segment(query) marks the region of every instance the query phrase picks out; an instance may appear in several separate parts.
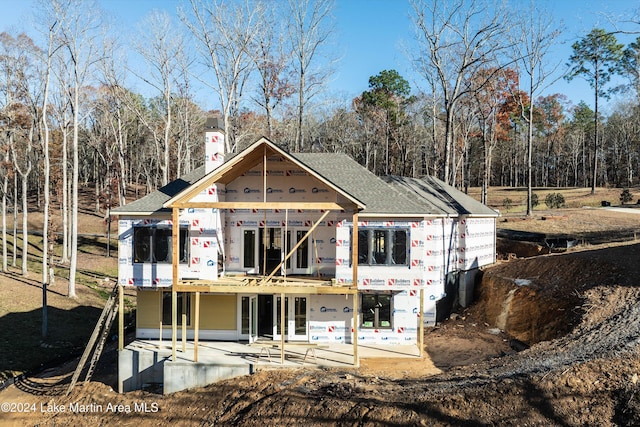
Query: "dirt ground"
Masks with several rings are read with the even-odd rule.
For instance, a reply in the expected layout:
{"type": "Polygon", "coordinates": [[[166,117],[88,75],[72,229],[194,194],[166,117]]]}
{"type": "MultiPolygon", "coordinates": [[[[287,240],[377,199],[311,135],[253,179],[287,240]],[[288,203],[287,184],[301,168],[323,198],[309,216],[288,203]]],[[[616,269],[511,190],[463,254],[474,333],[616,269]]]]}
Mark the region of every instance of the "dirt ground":
{"type": "MultiPolygon", "coordinates": [[[[115,353],[112,345],[102,360],[93,381],[77,386],[69,396],[63,395],[73,363],[18,382],[0,393],[2,425],[136,425],[140,426],[163,425],[188,426],[197,425],[288,425],[487,426],[587,426],[640,425],[640,307],[637,303],[640,298],[640,241],[601,245],[588,244],[560,253],[503,261],[486,269],[477,290],[477,302],[467,309],[461,309],[448,320],[425,331],[425,358],[411,360],[363,359],[359,369],[307,369],[259,371],[252,375],[166,396],[140,391],[122,394],[115,393],[115,353]]],[[[578,209],[552,213],[555,219],[508,219],[499,225],[528,223],[526,229],[545,233],[576,232],[587,221],[584,232],[607,234],[619,229],[632,230],[640,223],[640,214],[578,209]]]]}

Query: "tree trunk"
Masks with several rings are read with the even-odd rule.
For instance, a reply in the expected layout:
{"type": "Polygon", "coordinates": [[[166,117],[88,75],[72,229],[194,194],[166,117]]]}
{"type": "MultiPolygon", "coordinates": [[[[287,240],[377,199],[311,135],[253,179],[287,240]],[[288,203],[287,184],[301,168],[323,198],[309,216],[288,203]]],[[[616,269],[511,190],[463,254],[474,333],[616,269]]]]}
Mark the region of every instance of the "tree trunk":
{"type": "Polygon", "coordinates": [[[28,274],[28,245],[29,247],[28,233],[28,172],[23,175],[21,173],[22,201],[22,237],[23,241],[22,248],[22,275],[25,276],[28,274]]]}
{"type": "Polygon", "coordinates": [[[76,298],[76,278],[78,247],[78,211],[79,205],[78,196],[79,174],[79,137],[78,133],[79,119],[79,114],[78,110],[79,102],[79,88],[76,83],[74,94],[74,106],[72,152],[72,197],[71,212],[72,216],[71,221],[71,255],[69,271],[69,275],[68,296],[72,298],[76,298]]]}
{"type": "Polygon", "coordinates": [[[65,123],[62,130],[63,135],[62,140],[62,199],[63,197],[62,206],[63,239],[62,246],[62,255],[61,262],[66,265],[69,261],[69,249],[70,245],[69,240],[69,195],[68,166],[68,129],[66,125],[66,113],[64,119],[65,123]]]}
{"type": "Polygon", "coordinates": [[[14,173],[13,204],[13,253],[12,266],[15,267],[17,266],[17,253],[18,249],[17,238],[18,228],[17,230],[18,218],[18,190],[17,173],[14,173]]]}
{"type": "MultiPolygon", "coordinates": [[[[8,264],[7,231],[7,202],[8,180],[8,174],[6,170],[3,179],[2,206],[2,245],[3,249],[2,258],[2,271],[6,273],[8,270],[8,264]]],[[[5,154],[5,164],[8,164],[8,150],[5,154]]]]}

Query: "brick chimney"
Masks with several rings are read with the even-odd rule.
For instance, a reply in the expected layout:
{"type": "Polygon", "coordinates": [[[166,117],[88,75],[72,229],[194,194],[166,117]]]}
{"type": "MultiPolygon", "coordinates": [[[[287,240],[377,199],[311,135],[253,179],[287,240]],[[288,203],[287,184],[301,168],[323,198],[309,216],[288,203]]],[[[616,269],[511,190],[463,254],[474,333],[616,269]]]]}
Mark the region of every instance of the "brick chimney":
{"type": "Polygon", "coordinates": [[[225,155],[225,137],[223,119],[219,116],[207,118],[205,125],[205,153],[206,157],[205,162],[205,173],[207,174],[220,166],[224,163],[225,155]]]}

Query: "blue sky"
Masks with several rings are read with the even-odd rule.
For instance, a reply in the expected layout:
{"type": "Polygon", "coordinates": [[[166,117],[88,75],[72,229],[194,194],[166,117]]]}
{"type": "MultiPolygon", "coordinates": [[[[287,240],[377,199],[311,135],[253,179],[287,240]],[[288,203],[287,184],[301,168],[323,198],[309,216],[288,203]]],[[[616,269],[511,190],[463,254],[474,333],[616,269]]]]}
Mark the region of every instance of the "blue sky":
{"type": "MultiPolygon", "coordinates": [[[[334,68],[336,72],[328,89],[329,95],[350,99],[367,89],[369,77],[387,69],[395,69],[408,80],[415,89],[416,83],[403,47],[411,43],[413,30],[409,15],[410,9],[409,0],[337,0],[334,15],[336,19],[335,53],[340,59],[334,68]]],[[[571,52],[571,44],[586,34],[595,26],[612,29],[609,18],[613,16],[616,20],[631,19],[640,6],[640,0],[549,0],[537,2],[547,6],[550,12],[565,28],[560,39],[560,43],[553,51],[552,60],[565,64],[571,52]]],[[[173,13],[180,2],[175,0],[100,0],[103,6],[126,31],[135,29],[136,24],[151,9],[163,9],[173,13]]],[[[13,32],[23,30],[33,36],[29,23],[33,0],[0,0],[0,30],[13,32]]],[[[570,82],[559,79],[546,93],[564,93],[574,105],[581,100],[593,105],[592,91],[586,82],[578,78],[570,82]]],[[[618,35],[619,41],[625,44],[639,35],[618,35]]],[[[518,0],[511,3],[526,9],[530,0],[518,0]]],[[[627,24],[626,29],[640,31],[640,24],[627,24]]]]}

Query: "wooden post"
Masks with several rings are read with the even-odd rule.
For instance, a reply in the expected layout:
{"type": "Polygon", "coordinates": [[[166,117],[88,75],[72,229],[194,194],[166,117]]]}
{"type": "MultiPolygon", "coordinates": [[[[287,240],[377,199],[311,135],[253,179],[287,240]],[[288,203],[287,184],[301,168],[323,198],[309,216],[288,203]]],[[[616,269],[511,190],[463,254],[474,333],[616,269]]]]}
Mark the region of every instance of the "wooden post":
{"type": "MultiPolygon", "coordinates": [[[[124,316],[123,299],[124,301],[123,294],[123,288],[122,284],[119,288],[119,306],[118,311],[119,309],[118,340],[118,352],[122,351],[124,348],[124,316]]],[[[118,393],[124,393],[124,387],[123,380],[120,379],[120,375],[118,375],[119,379],[118,380],[118,393]]]]}
{"type": "Polygon", "coordinates": [[[357,288],[358,284],[358,211],[354,209],[352,220],[353,224],[351,240],[352,250],[352,278],[353,286],[356,290],[353,299],[353,340],[354,366],[359,367],[358,344],[358,309],[359,305],[357,288]]]}
{"type": "Polygon", "coordinates": [[[177,293],[175,290],[178,284],[179,276],[179,210],[178,208],[173,208],[172,211],[172,360],[176,361],[177,329],[177,293]]]}
{"type": "Polygon", "coordinates": [[[198,354],[199,332],[199,326],[200,304],[200,292],[195,292],[195,308],[194,331],[194,362],[198,362],[198,354]]]}
{"type": "Polygon", "coordinates": [[[357,292],[353,294],[353,353],[354,361],[353,363],[355,367],[359,367],[358,342],[358,294],[357,292]]]}
{"type": "Polygon", "coordinates": [[[187,324],[187,320],[186,313],[182,313],[181,320],[181,327],[182,325],[181,331],[182,351],[184,354],[186,351],[186,346],[187,324]]]}
{"type": "Polygon", "coordinates": [[[161,291],[157,292],[158,296],[158,307],[160,308],[158,312],[159,332],[158,348],[160,349],[162,347],[163,333],[163,292],[160,290],[161,291]]]}
{"type": "Polygon", "coordinates": [[[284,364],[285,356],[284,350],[285,344],[285,294],[281,292],[281,297],[280,318],[281,322],[280,326],[281,338],[281,364],[284,364]]]}
{"type": "Polygon", "coordinates": [[[418,314],[419,327],[418,328],[419,334],[418,338],[419,348],[419,355],[421,359],[424,354],[424,321],[423,317],[424,311],[424,289],[420,289],[420,310],[418,314]]]}
{"type": "Polygon", "coordinates": [[[124,347],[124,289],[121,284],[118,288],[119,299],[118,312],[118,350],[122,351],[124,347]]]}
{"type": "Polygon", "coordinates": [[[177,292],[174,290],[172,290],[172,361],[176,361],[177,332],[177,292]]]}
{"type": "MultiPolygon", "coordinates": [[[[262,243],[263,247],[263,265],[261,266],[262,270],[262,276],[266,275],[267,245],[267,229],[268,231],[267,222],[267,210],[265,207],[264,212],[264,223],[262,243]]],[[[266,165],[267,161],[266,150],[266,144],[263,148],[263,166],[262,170],[263,186],[263,202],[266,204],[267,189],[266,184],[266,165]]]]}
{"type": "Polygon", "coordinates": [[[353,286],[357,288],[358,268],[358,251],[359,253],[358,244],[358,212],[354,211],[352,219],[353,224],[352,231],[351,241],[352,249],[352,276],[353,286]]]}
{"type": "MultiPolygon", "coordinates": [[[[285,225],[284,234],[283,238],[284,244],[282,245],[285,252],[286,252],[287,248],[287,244],[288,240],[287,241],[288,227],[288,209],[289,208],[285,209],[285,225]]],[[[282,272],[284,272],[283,277],[286,282],[286,270],[287,272],[286,263],[286,258],[283,257],[283,253],[281,249],[280,259],[281,258],[280,266],[282,272]]]]}

